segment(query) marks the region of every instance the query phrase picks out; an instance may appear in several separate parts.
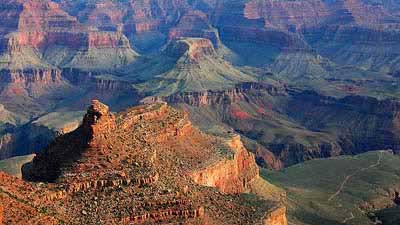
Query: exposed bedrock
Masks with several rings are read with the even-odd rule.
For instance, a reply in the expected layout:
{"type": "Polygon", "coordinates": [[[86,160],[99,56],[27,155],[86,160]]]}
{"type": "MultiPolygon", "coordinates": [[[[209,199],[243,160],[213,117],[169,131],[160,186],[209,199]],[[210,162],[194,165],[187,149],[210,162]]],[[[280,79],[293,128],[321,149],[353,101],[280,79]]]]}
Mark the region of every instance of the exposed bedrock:
{"type": "Polygon", "coordinates": [[[226,193],[242,193],[248,189],[248,184],[254,179],[259,176],[259,171],[253,154],[248,152],[244,147],[240,139],[240,136],[236,136],[228,143],[231,148],[234,152],[233,159],[228,159],[209,166],[201,170],[195,172],[191,174],[192,179],[197,183],[203,185],[215,187],[226,193]]]}
{"type": "Polygon", "coordinates": [[[286,208],[284,207],[278,207],[280,208],[276,208],[267,214],[266,215],[263,221],[264,225],[287,225],[288,223],[286,215],[286,208]]]}
{"type": "Polygon", "coordinates": [[[174,57],[179,58],[183,56],[187,57],[190,63],[197,63],[202,60],[202,58],[207,56],[216,57],[216,52],[211,41],[209,39],[201,38],[188,38],[190,39],[179,40],[168,45],[165,51],[167,55],[174,57]]]}
{"type": "Polygon", "coordinates": [[[204,106],[220,104],[229,104],[248,100],[245,94],[247,92],[255,91],[259,90],[263,90],[272,95],[277,96],[286,95],[286,91],[284,86],[277,86],[264,83],[247,82],[242,84],[237,85],[236,88],[219,91],[190,92],[174,94],[175,95],[164,97],[147,97],[146,101],[150,102],[165,101],[174,104],[184,103],[193,106],[204,106]]]}
{"type": "Polygon", "coordinates": [[[1,70],[0,73],[0,82],[3,83],[12,83],[19,84],[25,86],[29,85],[31,83],[37,83],[48,84],[57,83],[62,81],[61,72],[61,71],[57,69],[53,69],[49,68],[50,69],[35,69],[13,70],[1,70]]]}
{"type": "Polygon", "coordinates": [[[17,100],[13,101],[12,99],[20,99],[23,101],[24,97],[28,104],[29,100],[26,99],[33,98],[38,99],[45,96],[52,95],[57,95],[57,91],[66,91],[72,88],[68,82],[62,76],[61,70],[54,68],[27,68],[23,69],[4,69],[0,70],[0,90],[1,96],[4,102],[15,113],[21,113],[14,110],[16,110],[13,105],[14,104],[18,105],[17,100]]]}
{"type": "Polygon", "coordinates": [[[84,50],[108,48],[130,48],[129,42],[124,35],[116,32],[99,32],[93,31],[89,32],[57,31],[39,31],[20,32],[8,39],[8,51],[13,52],[23,51],[24,47],[32,47],[39,50],[48,48],[50,46],[62,46],[74,50],[84,50]]]}
{"type": "Polygon", "coordinates": [[[213,44],[214,48],[218,48],[220,44],[220,40],[218,32],[215,28],[212,27],[209,21],[208,15],[200,11],[195,11],[191,10],[180,18],[178,25],[173,28],[169,30],[169,40],[173,40],[181,38],[205,38],[211,40],[212,44],[213,44]]]}

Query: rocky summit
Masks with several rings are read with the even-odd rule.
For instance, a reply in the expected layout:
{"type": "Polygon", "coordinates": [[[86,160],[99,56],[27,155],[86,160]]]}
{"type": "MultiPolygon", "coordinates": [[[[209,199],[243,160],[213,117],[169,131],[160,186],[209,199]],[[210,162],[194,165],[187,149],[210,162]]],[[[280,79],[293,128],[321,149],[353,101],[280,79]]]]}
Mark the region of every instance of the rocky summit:
{"type": "Polygon", "coordinates": [[[207,135],[192,126],[186,113],[171,108],[166,103],[138,106],[116,114],[109,112],[109,107],[94,99],[83,119],[81,126],[74,131],[59,137],[47,148],[36,156],[31,163],[25,164],[22,169],[23,180],[1,173],[0,194],[4,224],[28,223],[33,224],[168,224],[182,223],[187,224],[270,224],[283,225],[287,224],[285,208],[280,202],[281,192],[270,192],[259,188],[262,181],[253,154],[248,152],[243,145],[238,135],[224,138],[207,135]]]}

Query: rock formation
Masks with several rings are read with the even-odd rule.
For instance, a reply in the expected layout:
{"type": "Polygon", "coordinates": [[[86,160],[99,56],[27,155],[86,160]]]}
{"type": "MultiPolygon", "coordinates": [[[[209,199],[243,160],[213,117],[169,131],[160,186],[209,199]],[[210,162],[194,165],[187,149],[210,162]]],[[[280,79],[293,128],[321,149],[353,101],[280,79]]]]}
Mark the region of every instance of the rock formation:
{"type": "Polygon", "coordinates": [[[212,44],[209,39],[199,38],[187,38],[189,39],[185,39],[178,41],[177,41],[168,46],[166,50],[166,54],[173,57],[178,57],[186,56],[189,61],[188,63],[199,63],[202,58],[209,56],[213,57],[217,57],[216,52],[212,44]]]}
{"type": "Polygon", "coordinates": [[[257,207],[248,207],[245,199],[240,196],[258,176],[258,169],[253,155],[245,149],[239,137],[234,137],[230,141],[204,134],[192,126],[185,113],[172,109],[164,103],[140,106],[115,114],[109,112],[108,106],[94,100],[84,116],[82,124],[77,130],[59,137],[46,149],[35,157],[32,163],[23,166],[23,178],[34,181],[45,181],[51,183],[33,183],[20,180],[0,173],[0,198],[5,211],[5,223],[21,222],[51,224],[62,222],[75,223],[89,223],[94,220],[109,224],[132,223],[163,223],[167,222],[209,224],[253,224],[257,223],[277,225],[286,224],[285,208],[279,204],[279,199],[268,199],[257,197],[250,201],[258,201],[257,207]],[[37,213],[37,217],[30,217],[33,213],[37,213]]]}

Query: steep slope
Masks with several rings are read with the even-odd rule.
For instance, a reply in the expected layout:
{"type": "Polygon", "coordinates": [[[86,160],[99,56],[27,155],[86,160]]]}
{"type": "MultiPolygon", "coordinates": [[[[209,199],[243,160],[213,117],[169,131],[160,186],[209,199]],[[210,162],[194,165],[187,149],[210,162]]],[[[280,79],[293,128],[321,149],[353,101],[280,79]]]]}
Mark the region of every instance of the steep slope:
{"type": "MultiPolygon", "coordinates": [[[[60,137],[48,148],[34,158],[33,163],[23,166],[23,177],[29,180],[46,181],[51,183],[29,183],[12,179],[1,173],[0,192],[6,223],[21,221],[30,222],[40,218],[51,218],[59,222],[78,223],[90,223],[95,220],[106,224],[135,223],[146,223],[227,224],[286,224],[285,210],[278,202],[280,197],[268,200],[253,194],[239,194],[242,192],[261,185],[252,185],[255,181],[262,182],[258,176],[258,168],[255,163],[254,156],[245,149],[237,136],[230,141],[206,135],[194,128],[183,112],[177,111],[164,104],[149,105],[136,107],[115,115],[108,111],[108,107],[97,101],[93,101],[86,114],[81,125],[76,131],[60,137]],[[32,218],[23,210],[29,207],[40,210],[37,217],[32,218]],[[15,205],[14,200],[18,201],[21,206],[15,205]]],[[[47,224],[53,224],[52,220],[48,220],[47,224]]]]}
{"type": "Polygon", "coordinates": [[[284,167],[314,158],[327,157],[340,154],[341,149],[336,139],[327,133],[310,130],[290,118],[283,113],[285,109],[289,109],[292,107],[287,102],[291,97],[287,92],[286,88],[278,84],[274,85],[266,83],[246,83],[237,86],[236,88],[218,92],[186,93],[169,97],[164,99],[189,111],[191,116],[195,118],[196,124],[201,125],[203,129],[207,130],[214,129],[212,125],[220,124],[249,138],[250,142],[246,141],[246,146],[251,148],[252,151],[257,154],[257,162],[261,165],[271,168],[278,169],[284,167]],[[256,140],[257,144],[251,142],[256,140]]]}
{"type": "Polygon", "coordinates": [[[331,70],[333,70],[334,66],[329,60],[318,55],[312,52],[302,51],[298,51],[292,52],[288,51],[284,51],[279,54],[276,58],[273,63],[268,66],[268,70],[280,78],[285,79],[285,78],[294,83],[299,79],[301,80],[308,79],[313,79],[317,80],[331,77],[331,70]]]}

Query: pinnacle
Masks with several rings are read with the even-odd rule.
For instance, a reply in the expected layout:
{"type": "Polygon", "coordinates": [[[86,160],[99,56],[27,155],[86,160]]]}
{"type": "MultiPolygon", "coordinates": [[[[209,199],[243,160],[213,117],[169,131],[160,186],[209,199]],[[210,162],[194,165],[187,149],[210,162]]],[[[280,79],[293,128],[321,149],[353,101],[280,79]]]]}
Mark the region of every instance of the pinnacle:
{"type": "Polygon", "coordinates": [[[101,117],[101,116],[106,115],[109,113],[109,107],[106,105],[102,103],[98,100],[92,100],[91,106],[87,109],[87,114],[93,114],[97,115],[101,117]]]}

